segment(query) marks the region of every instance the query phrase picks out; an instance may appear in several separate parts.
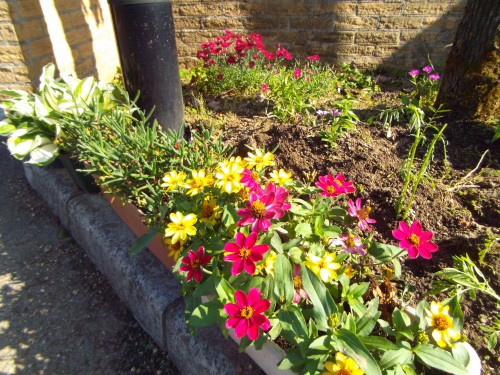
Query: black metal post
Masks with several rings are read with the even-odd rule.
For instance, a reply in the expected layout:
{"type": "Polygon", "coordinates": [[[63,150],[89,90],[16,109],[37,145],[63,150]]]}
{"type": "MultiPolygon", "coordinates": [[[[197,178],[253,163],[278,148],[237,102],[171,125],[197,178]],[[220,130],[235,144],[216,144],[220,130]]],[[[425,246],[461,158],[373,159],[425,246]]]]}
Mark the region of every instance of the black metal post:
{"type": "Polygon", "coordinates": [[[155,108],[153,116],[163,128],[177,131],[183,127],[183,105],[173,17],[171,0],[107,0],[110,5],[123,75],[127,91],[133,96],[140,90],[140,97],[137,104],[148,113],[154,106],[155,108]]]}

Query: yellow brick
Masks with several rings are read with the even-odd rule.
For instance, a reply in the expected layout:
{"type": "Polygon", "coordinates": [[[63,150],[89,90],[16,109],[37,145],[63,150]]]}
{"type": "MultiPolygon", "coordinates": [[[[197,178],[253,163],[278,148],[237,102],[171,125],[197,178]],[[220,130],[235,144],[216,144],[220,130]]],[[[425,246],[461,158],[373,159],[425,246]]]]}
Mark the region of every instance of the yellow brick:
{"type": "Polygon", "coordinates": [[[290,27],[293,31],[293,29],[309,30],[316,29],[314,30],[320,29],[326,32],[332,29],[334,24],[332,17],[327,16],[325,17],[312,17],[290,18],[290,27]]]}
{"type": "Polygon", "coordinates": [[[32,52],[32,58],[34,58],[46,55],[53,55],[52,45],[51,40],[47,37],[45,37],[45,38],[33,41],[30,44],[30,48],[32,52]]]}
{"type": "Polygon", "coordinates": [[[20,47],[16,45],[0,45],[0,63],[16,62],[23,61],[24,61],[24,58],[20,47]]]}
{"type": "Polygon", "coordinates": [[[0,2],[0,21],[3,21],[10,20],[9,8],[8,4],[4,1],[0,2]]]}
{"type": "Polygon", "coordinates": [[[212,4],[208,5],[204,4],[198,4],[196,5],[192,5],[181,7],[179,9],[179,14],[182,16],[216,16],[222,14],[222,6],[218,4],[212,4]]]}
{"type": "Polygon", "coordinates": [[[378,23],[378,19],[374,17],[362,17],[348,16],[346,17],[336,17],[335,22],[335,30],[341,31],[350,30],[365,29],[371,30],[376,29],[378,23]]]}
{"type": "Polygon", "coordinates": [[[94,55],[94,49],[93,44],[92,42],[88,42],[86,43],[81,45],[76,48],[76,55],[75,59],[84,59],[89,56],[94,55]]]}
{"type": "Polygon", "coordinates": [[[397,16],[385,16],[380,18],[380,29],[419,29],[422,25],[422,16],[415,17],[405,16],[407,17],[397,16]]]}
{"type": "Polygon", "coordinates": [[[313,3],[312,9],[315,14],[319,13],[324,14],[332,13],[336,15],[356,15],[356,3],[355,1],[351,3],[339,2],[326,3],[324,2],[313,3]]]}
{"type": "Polygon", "coordinates": [[[442,14],[446,13],[447,7],[448,5],[445,3],[411,3],[406,5],[404,10],[404,14],[416,14],[429,15],[442,14]]]}
{"type": "Polygon", "coordinates": [[[433,16],[431,17],[424,17],[423,20],[422,26],[425,28],[447,30],[453,29],[453,30],[457,28],[462,18],[457,17],[439,16],[433,16]]]}
{"type": "Polygon", "coordinates": [[[87,27],[82,27],[66,32],[65,34],[65,38],[68,43],[70,46],[74,46],[90,40],[92,40],[92,35],[87,27]]]}
{"type": "Polygon", "coordinates": [[[376,16],[385,15],[400,15],[402,8],[402,3],[388,3],[372,2],[367,3],[363,3],[359,4],[358,9],[358,15],[378,15],[376,16]]]}
{"type": "Polygon", "coordinates": [[[17,42],[18,40],[14,29],[12,25],[10,24],[1,24],[0,27],[0,40],[2,40],[8,42],[17,42]]]}
{"type": "Polygon", "coordinates": [[[15,17],[13,17],[18,19],[21,18],[23,19],[26,18],[38,18],[43,19],[43,13],[40,6],[38,1],[28,0],[16,0],[17,6],[13,8],[16,10],[15,17]]]}
{"type": "Polygon", "coordinates": [[[252,17],[246,20],[245,25],[247,29],[253,29],[260,30],[258,29],[277,30],[283,30],[287,28],[288,24],[288,20],[284,17],[278,17],[280,18],[266,16],[268,17],[252,17]]]}
{"type": "Polygon", "coordinates": [[[201,18],[197,17],[178,17],[174,19],[175,28],[179,30],[184,29],[201,29],[201,18]]]}
{"type": "Polygon", "coordinates": [[[0,67],[0,82],[5,83],[11,83],[16,82],[16,78],[10,67],[0,67]]]}
{"type": "Polygon", "coordinates": [[[375,49],[375,47],[373,46],[348,45],[347,45],[337,45],[336,47],[335,45],[334,55],[338,56],[351,55],[371,55],[375,49]]]}
{"type": "Polygon", "coordinates": [[[395,46],[376,46],[373,55],[377,57],[386,57],[391,56],[397,52],[399,52],[400,48],[395,46]]]}
{"type": "Polygon", "coordinates": [[[38,19],[34,20],[21,22],[17,24],[17,29],[19,40],[24,41],[30,39],[37,38],[48,35],[44,24],[42,27],[42,21],[38,19]]]}
{"type": "Polygon", "coordinates": [[[204,28],[209,29],[221,29],[219,30],[228,29],[240,29],[244,28],[244,20],[236,18],[218,17],[210,17],[206,18],[202,21],[204,28]]]}
{"type": "Polygon", "coordinates": [[[358,32],[356,35],[356,44],[397,44],[398,33],[394,32],[358,32]]]}
{"type": "Polygon", "coordinates": [[[311,33],[311,38],[309,39],[313,42],[322,43],[344,43],[351,44],[354,42],[354,38],[355,32],[339,32],[337,31],[332,33],[324,33],[320,32],[316,33],[311,33]]]}

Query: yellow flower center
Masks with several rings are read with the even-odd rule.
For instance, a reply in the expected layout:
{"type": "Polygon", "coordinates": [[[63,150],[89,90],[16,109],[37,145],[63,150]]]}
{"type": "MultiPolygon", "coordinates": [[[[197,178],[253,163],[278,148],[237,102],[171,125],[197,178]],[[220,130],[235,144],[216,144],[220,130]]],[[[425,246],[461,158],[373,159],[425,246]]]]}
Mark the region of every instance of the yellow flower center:
{"type": "Polygon", "coordinates": [[[238,194],[242,201],[248,200],[249,196],[248,191],[247,189],[241,189],[238,193],[238,194]]]}
{"type": "Polygon", "coordinates": [[[362,220],[366,220],[368,218],[371,211],[371,207],[370,206],[366,206],[358,211],[358,215],[361,221],[362,220]]]}
{"type": "Polygon", "coordinates": [[[416,234],[412,234],[406,239],[413,245],[418,246],[420,243],[420,239],[416,234]]]}
{"type": "Polygon", "coordinates": [[[351,234],[349,234],[347,239],[346,239],[345,243],[348,248],[352,248],[356,246],[355,245],[354,236],[351,234]]]}
{"type": "Polygon", "coordinates": [[[202,217],[206,218],[210,218],[213,214],[214,213],[214,209],[212,206],[208,205],[203,205],[202,210],[202,214],[201,212],[202,217]]]}
{"type": "Polygon", "coordinates": [[[441,331],[445,331],[452,327],[452,321],[450,317],[444,314],[439,314],[432,316],[432,324],[437,330],[441,331]]]}
{"type": "Polygon", "coordinates": [[[294,276],[293,279],[294,288],[298,290],[302,289],[302,281],[300,276],[294,276]]]}
{"type": "Polygon", "coordinates": [[[251,306],[247,306],[240,310],[240,314],[242,318],[249,319],[253,316],[254,312],[254,310],[251,306]]]}
{"type": "Polygon", "coordinates": [[[247,259],[251,252],[250,250],[244,247],[243,247],[239,250],[239,254],[241,258],[246,259],[247,259]]]}
{"type": "Polygon", "coordinates": [[[200,268],[200,261],[199,259],[195,259],[191,264],[191,268],[193,269],[197,269],[200,268]]]}
{"type": "Polygon", "coordinates": [[[332,185],[328,185],[330,186],[327,186],[326,191],[329,193],[334,194],[336,192],[336,188],[332,185]]]}
{"type": "Polygon", "coordinates": [[[251,210],[252,214],[255,218],[259,218],[259,219],[264,217],[266,212],[265,205],[260,201],[254,201],[251,205],[251,210]]]}
{"type": "Polygon", "coordinates": [[[260,177],[258,173],[254,171],[251,174],[251,178],[256,181],[259,181],[260,179],[260,177]]]}
{"type": "Polygon", "coordinates": [[[340,369],[337,373],[337,375],[352,375],[351,371],[347,369],[343,368],[345,369],[340,369]]]}

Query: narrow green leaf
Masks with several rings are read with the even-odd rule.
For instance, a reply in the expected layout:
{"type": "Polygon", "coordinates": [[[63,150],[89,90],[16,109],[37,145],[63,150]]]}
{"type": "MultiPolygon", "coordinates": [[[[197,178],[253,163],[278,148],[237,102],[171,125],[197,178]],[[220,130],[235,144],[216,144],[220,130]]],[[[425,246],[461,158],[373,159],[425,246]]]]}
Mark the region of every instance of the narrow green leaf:
{"type": "Polygon", "coordinates": [[[279,253],[283,253],[283,245],[280,237],[278,233],[275,231],[272,238],[270,242],[271,247],[277,251],[279,253]]]}
{"type": "Polygon", "coordinates": [[[372,350],[370,349],[381,350],[397,350],[398,348],[396,345],[387,339],[383,337],[379,336],[358,336],[360,340],[364,345],[367,349],[372,350]]]}
{"type": "Polygon", "coordinates": [[[427,365],[452,374],[457,375],[466,375],[469,373],[460,362],[453,358],[451,354],[444,350],[436,346],[429,344],[424,344],[417,347],[413,349],[414,352],[421,361],[427,365]]]}
{"type": "Polygon", "coordinates": [[[342,328],[335,332],[335,336],[332,336],[336,339],[338,346],[340,346],[339,350],[344,352],[355,361],[366,374],[375,375],[382,375],[381,370],[376,361],[356,335],[348,330],[342,328]]]}
{"type": "Polygon", "coordinates": [[[292,275],[292,267],[287,257],[283,254],[278,254],[275,262],[274,269],[276,282],[274,288],[278,303],[283,304],[291,304],[294,296],[294,287],[292,275]]]}
{"type": "Polygon", "coordinates": [[[404,348],[402,348],[395,350],[389,350],[384,353],[380,360],[380,365],[383,370],[390,368],[396,365],[403,365],[411,361],[413,357],[413,353],[409,350],[404,348]]]}
{"type": "Polygon", "coordinates": [[[129,255],[134,256],[139,254],[152,240],[157,233],[157,228],[152,228],[145,234],[137,239],[132,246],[129,251],[129,255]]]}

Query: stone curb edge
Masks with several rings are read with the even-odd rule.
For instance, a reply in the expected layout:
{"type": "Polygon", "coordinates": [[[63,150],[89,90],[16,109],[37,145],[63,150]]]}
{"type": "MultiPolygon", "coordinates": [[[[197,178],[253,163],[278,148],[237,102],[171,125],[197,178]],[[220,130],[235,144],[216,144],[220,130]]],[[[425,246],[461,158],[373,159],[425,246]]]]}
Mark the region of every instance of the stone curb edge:
{"type": "Polygon", "coordinates": [[[106,277],[116,293],[125,303],[140,325],[169,356],[182,374],[247,375],[264,374],[246,354],[238,353],[236,344],[224,338],[218,327],[202,328],[195,337],[191,335],[185,323],[183,302],[180,285],[173,275],[147,250],[137,256],[131,257],[128,252],[136,237],[102,196],[83,193],[78,190],[65,169],[47,167],[41,168],[24,163],[24,172],[29,183],[37,192],[60,221],[97,267],[106,277]]]}

